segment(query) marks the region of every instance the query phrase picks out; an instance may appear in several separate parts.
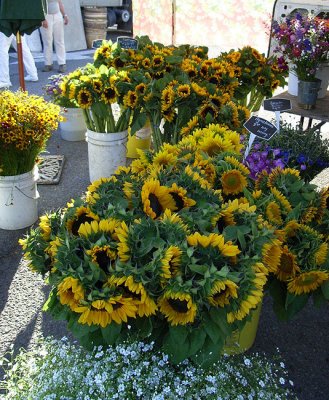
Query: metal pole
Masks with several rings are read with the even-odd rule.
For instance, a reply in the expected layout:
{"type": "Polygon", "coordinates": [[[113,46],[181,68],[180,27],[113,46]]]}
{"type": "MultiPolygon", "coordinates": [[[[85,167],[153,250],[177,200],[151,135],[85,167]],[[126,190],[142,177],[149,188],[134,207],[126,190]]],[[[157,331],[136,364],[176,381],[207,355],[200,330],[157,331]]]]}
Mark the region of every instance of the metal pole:
{"type": "Polygon", "coordinates": [[[20,32],[17,32],[16,35],[17,48],[18,62],[18,66],[19,78],[20,86],[21,90],[25,91],[24,71],[23,60],[22,45],[20,32]]]}

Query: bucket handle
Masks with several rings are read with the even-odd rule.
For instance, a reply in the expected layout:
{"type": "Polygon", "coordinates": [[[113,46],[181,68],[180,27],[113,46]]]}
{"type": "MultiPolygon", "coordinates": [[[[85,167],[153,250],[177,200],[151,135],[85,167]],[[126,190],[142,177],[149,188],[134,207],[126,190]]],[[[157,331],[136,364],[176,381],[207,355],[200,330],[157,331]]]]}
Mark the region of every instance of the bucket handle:
{"type": "Polygon", "coordinates": [[[27,195],[27,194],[22,191],[19,187],[15,186],[13,186],[11,191],[8,197],[8,199],[5,204],[5,206],[10,206],[14,204],[13,201],[14,197],[13,194],[13,190],[16,189],[22,194],[29,199],[36,200],[40,197],[39,196],[38,193],[36,197],[32,197],[27,195]]]}

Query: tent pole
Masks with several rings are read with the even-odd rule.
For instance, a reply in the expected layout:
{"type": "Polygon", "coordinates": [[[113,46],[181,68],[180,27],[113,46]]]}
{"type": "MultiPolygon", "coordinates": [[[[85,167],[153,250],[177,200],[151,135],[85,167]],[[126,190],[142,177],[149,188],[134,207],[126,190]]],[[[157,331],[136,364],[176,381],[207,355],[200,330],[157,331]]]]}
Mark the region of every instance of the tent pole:
{"type": "Polygon", "coordinates": [[[23,60],[22,45],[20,32],[17,32],[16,35],[17,48],[18,62],[18,66],[19,78],[20,86],[21,90],[25,91],[24,71],[23,60]]]}

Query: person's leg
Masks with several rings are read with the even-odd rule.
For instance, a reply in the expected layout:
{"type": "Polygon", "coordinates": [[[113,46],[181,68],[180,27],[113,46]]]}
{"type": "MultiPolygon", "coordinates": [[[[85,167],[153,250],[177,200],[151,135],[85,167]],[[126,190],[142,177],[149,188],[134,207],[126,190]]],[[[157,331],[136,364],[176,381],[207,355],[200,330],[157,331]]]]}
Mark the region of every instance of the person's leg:
{"type": "Polygon", "coordinates": [[[14,34],[9,37],[8,37],[1,32],[0,33],[0,88],[10,87],[11,85],[9,70],[9,56],[8,52],[10,47],[10,45],[14,37],[14,34]]]}
{"type": "Polygon", "coordinates": [[[54,30],[53,28],[54,36],[54,40],[55,50],[60,73],[65,71],[66,59],[66,55],[64,39],[64,27],[63,18],[60,12],[54,15],[54,30]]]}
{"type": "Polygon", "coordinates": [[[37,81],[38,79],[38,75],[37,70],[33,56],[28,45],[24,36],[21,37],[22,41],[22,46],[23,58],[24,66],[26,70],[27,74],[27,77],[25,77],[25,80],[29,81],[37,81]]]}
{"type": "Polygon", "coordinates": [[[48,27],[47,28],[41,27],[41,33],[43,42],[44,50],[44,55],[45,71],[49,70],[49,72],[52,68],[53,60],[53,50],[52,46],[53,40],[53,26],[54,16],[49,14],[47,14],[46,19],[48,23],[48,27]]]}

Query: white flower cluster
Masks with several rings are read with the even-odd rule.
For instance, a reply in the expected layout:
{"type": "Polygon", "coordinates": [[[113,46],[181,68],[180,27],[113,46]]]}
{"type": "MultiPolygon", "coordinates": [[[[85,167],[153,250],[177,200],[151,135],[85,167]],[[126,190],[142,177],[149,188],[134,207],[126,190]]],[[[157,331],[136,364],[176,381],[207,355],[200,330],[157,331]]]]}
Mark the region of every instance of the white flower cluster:
{"type": "Polygon", "coordinates": [[[203,370],[187,360],[176,366],[169,363],[168,356],[157,351],[154,343],[133,342],[107,348],[99,347],[88,353],[76,344],[72,344],[65,338],[60,341],[52,339],[43,339],[36,349],[27,352],[22,350],[11,362],[5,359],[1,360],[6,372],[5,381],[1,382],[0,387],[7,393],[0,399],[7,400],[19,400],[23,399],[36,400],[102,400],[117,399],[134,400],[138,399],[149,400],[189,400],[254,399],[285,399],[292,394],[286,383],[289,382],[283,363],[271,361],[260,355],[231,357],[225,356],[208,370],[203,370]]]}

